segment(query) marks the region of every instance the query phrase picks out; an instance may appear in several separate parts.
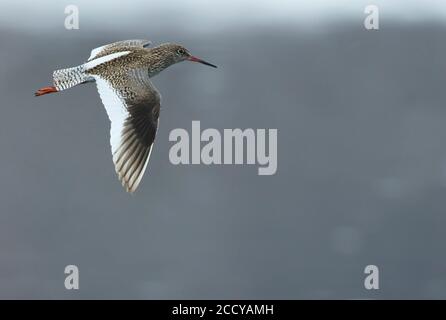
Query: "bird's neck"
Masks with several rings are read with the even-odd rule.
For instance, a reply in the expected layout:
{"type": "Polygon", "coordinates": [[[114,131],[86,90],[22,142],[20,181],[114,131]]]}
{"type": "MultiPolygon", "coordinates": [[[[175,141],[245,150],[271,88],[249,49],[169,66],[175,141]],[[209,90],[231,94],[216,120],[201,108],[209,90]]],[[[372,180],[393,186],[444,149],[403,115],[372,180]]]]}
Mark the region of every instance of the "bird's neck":
{"type": "Polygon", "coordinates": [[[175,63],[174,57],[169,54],[166,54],[165,50],[161,50],[163,49],[159,47],[156,47],[152,48],[148,57],[149,74],[150,78],[156,75],[168,67],[175,63]]]}

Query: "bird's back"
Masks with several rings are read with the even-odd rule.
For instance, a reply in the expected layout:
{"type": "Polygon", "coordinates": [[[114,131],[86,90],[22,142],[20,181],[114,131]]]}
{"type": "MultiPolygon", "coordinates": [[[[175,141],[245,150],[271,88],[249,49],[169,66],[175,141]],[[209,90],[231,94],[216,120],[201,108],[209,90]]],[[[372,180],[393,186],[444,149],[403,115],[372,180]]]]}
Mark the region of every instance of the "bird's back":
{"type": "Polygon", "coordinates": [[[91,62],[91,67],[87,69],[87,73],[94,75],[99,75],[106,78],[113,74],[121,74],[133,69],[149,68],[148,57],[150,53],[149,49],[129,47],[122,47],[108,50],[93,60],[86,63],[87,67],[91,62]],[[95,64],[101,59],[107,59],[107,57],[114,57],[108,61],[95,64]],[[122,55],[118,54],[122,53],[122,55]]]}

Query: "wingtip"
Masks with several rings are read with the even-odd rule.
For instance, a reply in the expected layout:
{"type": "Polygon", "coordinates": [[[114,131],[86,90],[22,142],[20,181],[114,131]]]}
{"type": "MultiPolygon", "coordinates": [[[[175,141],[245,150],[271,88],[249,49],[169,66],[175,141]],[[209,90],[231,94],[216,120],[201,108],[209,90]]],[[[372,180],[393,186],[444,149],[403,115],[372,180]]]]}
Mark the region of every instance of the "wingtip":
{"type": "Polygon", "coordinates": [[[136,190],[137,188],[137,186],[133,186],[128,183],[129,182],[125,180],[123,176],[122,178],[121,176],[118,172],[118,174],[120,177],[122,187],[124,188],[126,192],[132,195],[136,190]]]}
{"type": "Polygon", "coordinates": [[[126,192],[130,194],[131,196],[136,190],[137,189],[128,188],[130,187],[126,186],[125,187],[126,192]]]}

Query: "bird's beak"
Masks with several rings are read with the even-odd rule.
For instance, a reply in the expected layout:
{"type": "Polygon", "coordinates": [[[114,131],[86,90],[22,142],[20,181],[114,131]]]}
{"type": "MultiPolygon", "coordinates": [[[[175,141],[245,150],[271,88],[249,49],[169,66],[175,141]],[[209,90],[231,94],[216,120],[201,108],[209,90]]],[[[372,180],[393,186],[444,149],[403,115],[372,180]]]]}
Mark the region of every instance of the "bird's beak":
{"type": "Polygon", "coordinates": [[[196,62],[206,65],[216,68],[217,68],[217,66],[205,61],[194,56],[191,56],[186,59],[189,61],[196,62]]]}

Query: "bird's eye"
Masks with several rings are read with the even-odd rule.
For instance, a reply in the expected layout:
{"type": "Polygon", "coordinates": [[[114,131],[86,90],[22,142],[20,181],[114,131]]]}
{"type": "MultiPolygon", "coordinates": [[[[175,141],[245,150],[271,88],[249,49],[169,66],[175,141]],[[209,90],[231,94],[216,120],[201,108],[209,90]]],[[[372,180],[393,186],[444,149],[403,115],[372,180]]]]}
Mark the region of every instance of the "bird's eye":
{"type": "Polygon", "coordinates": [[[186,52],[182,49],[178,49],[177,52],[179,55],[184,55],[185,53],[186,52]]]}

